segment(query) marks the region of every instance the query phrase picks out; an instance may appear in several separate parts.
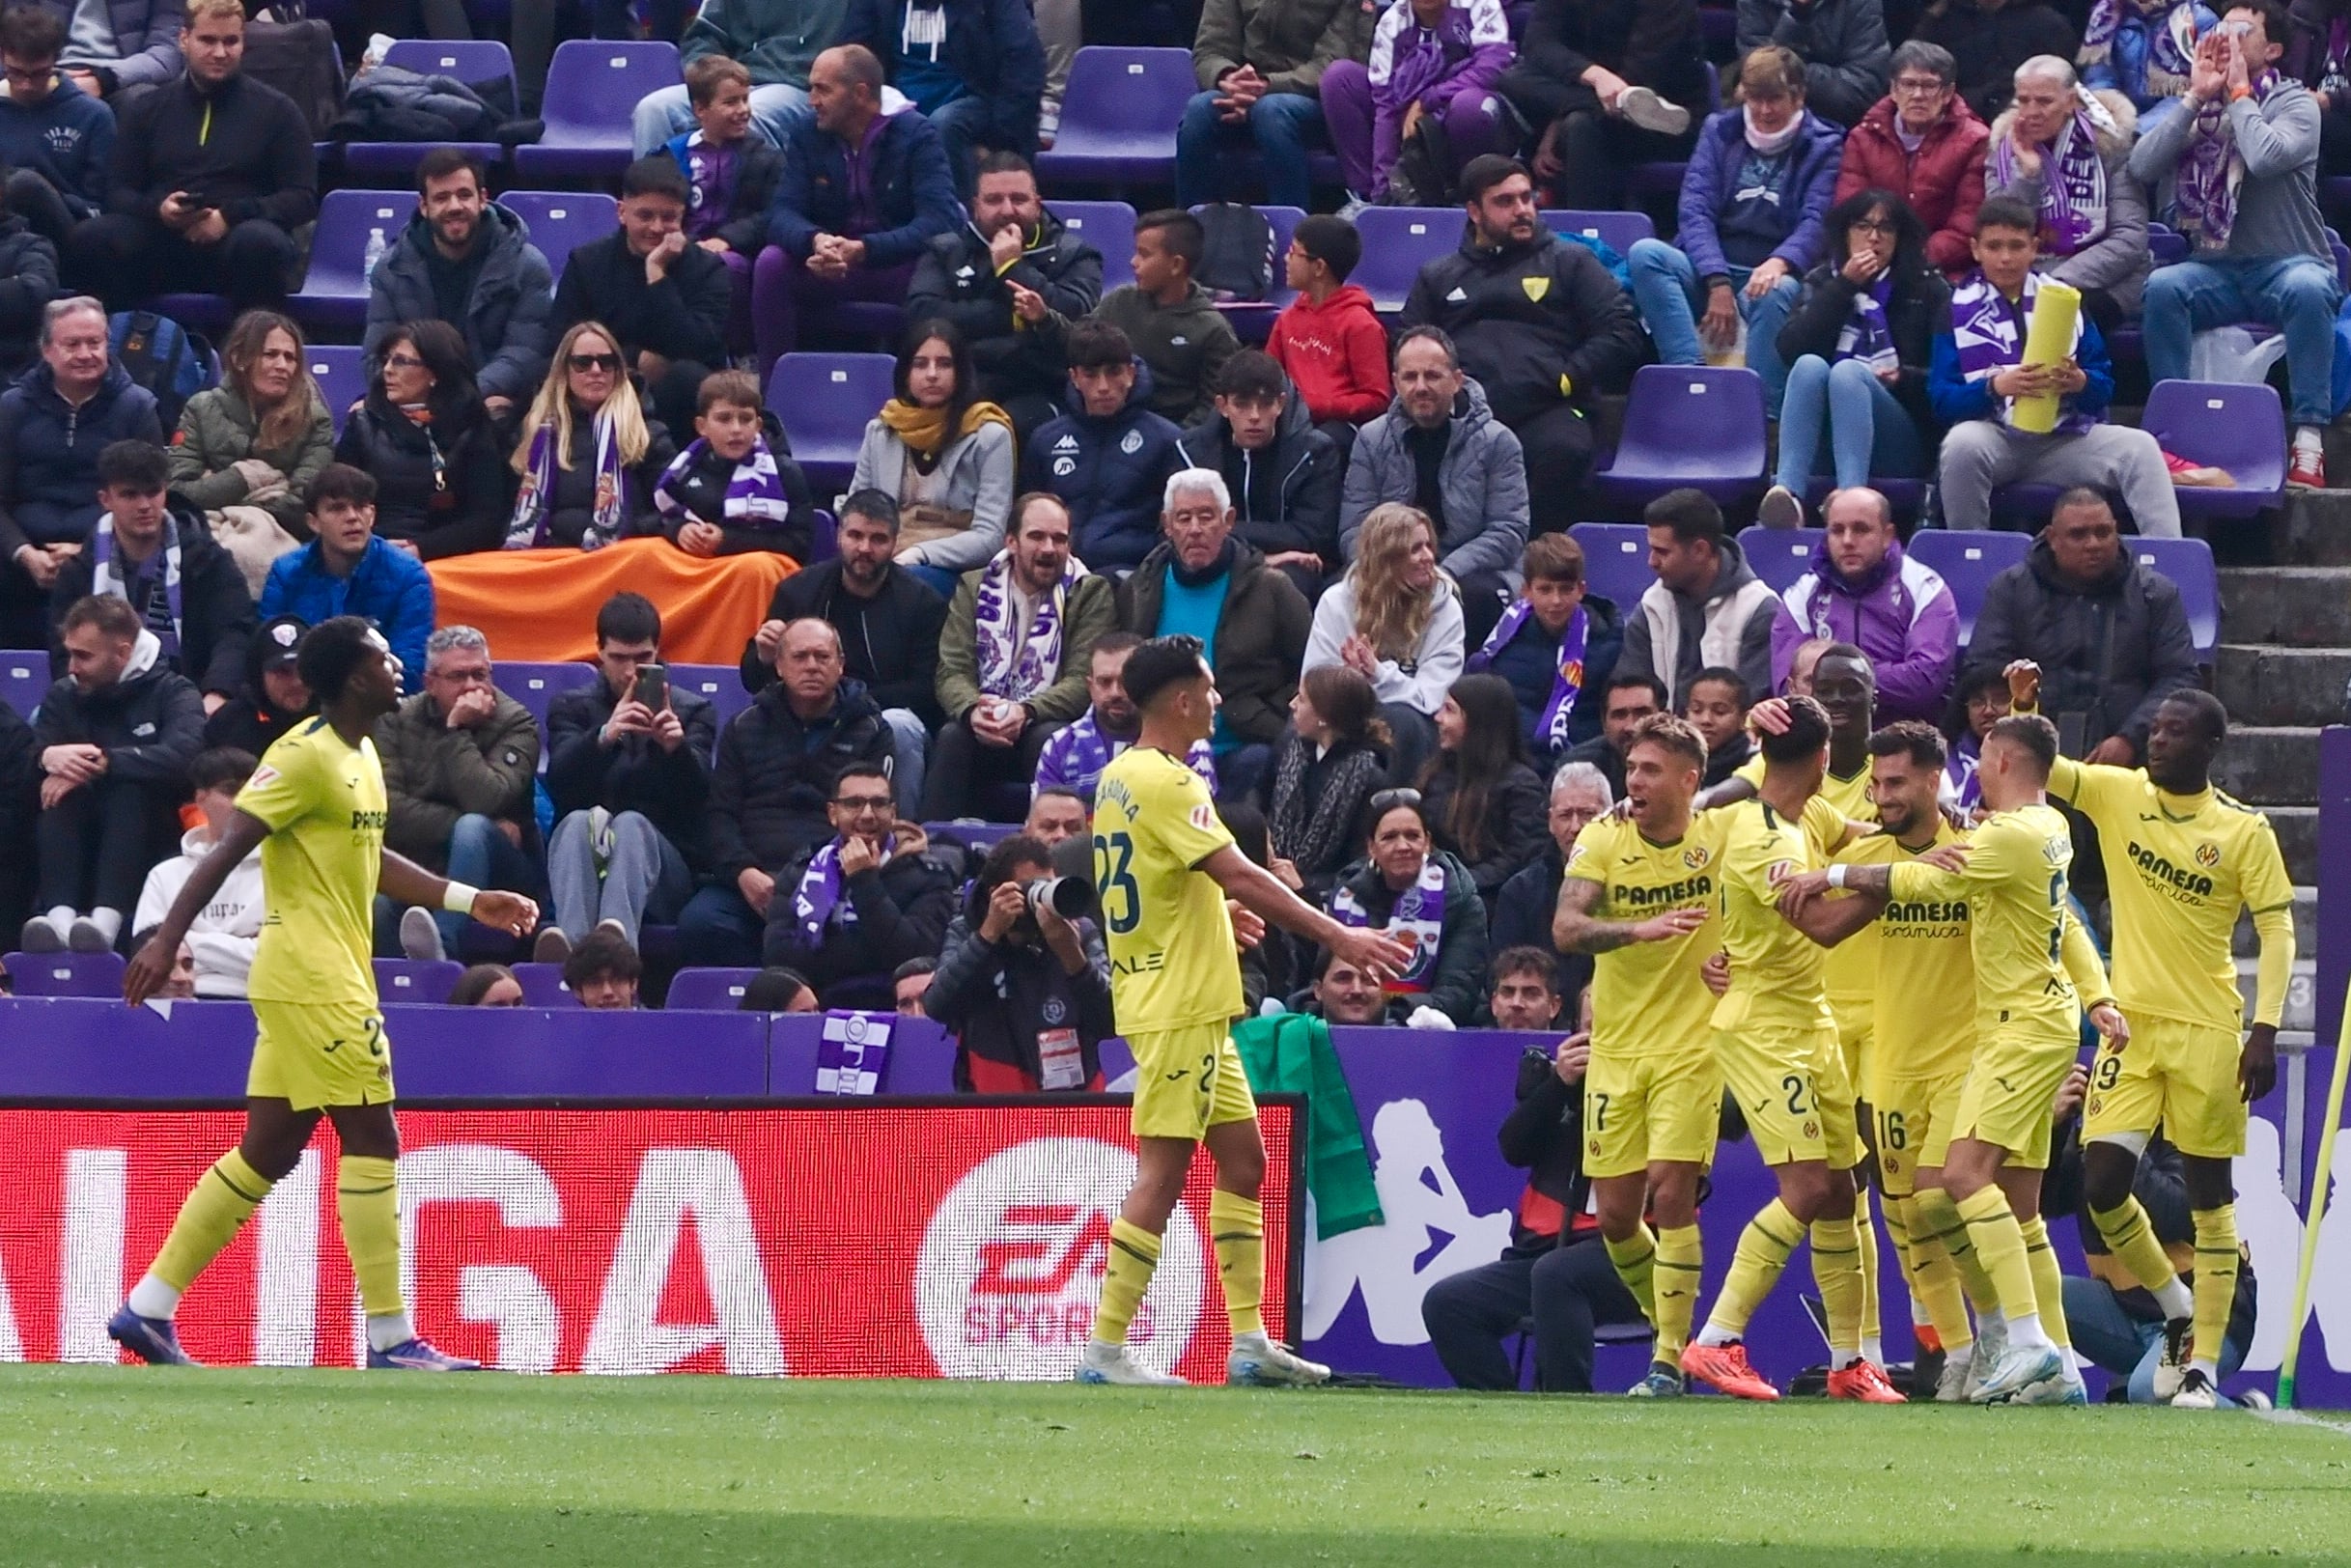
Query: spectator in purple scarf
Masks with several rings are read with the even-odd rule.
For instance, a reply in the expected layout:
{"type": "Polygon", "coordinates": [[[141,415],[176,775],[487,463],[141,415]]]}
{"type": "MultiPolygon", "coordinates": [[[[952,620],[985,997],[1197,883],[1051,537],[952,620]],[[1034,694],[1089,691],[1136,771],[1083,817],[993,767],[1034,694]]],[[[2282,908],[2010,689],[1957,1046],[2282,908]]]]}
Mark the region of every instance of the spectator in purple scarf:
{"type": "Polygon", "coordinates": [[[2070,64],[2053,54],[2029,58],[2015,71],[2013,105],[1994,122],[1987,150],[1985,195],[2014,197],[2040,214],[2038,272],[2083,291],[2085,312],[2110,335],[2137,308],[2149,266],[2147,180],[2136,176],[2129,160],[2139,131],[2136,111],[2121,92],[2084,88],[2070,64]]]}
{"type": "Polygon", "coordinates": [[[1956,662],[1959,620],[1952,593],[1937,574],[1903,553],[1888,498],[1870,488],[1852,488],[1833,492],[1825,509],[1825,534],[1810,570],[1784,592],[1772,635],[1775,683],[1785,680],[1797,646],[1808,638],[1827,638],[1860,647],[1877,672],[1877,720],[1941,718],[1956,662]]]}
{"type": "Polygon", "coordinates": [[[1502,101],[1492,89],[1515,55],[1501,0],[1405,0],[1387,7],[1375,27],[1368,65],[1350,59],[1334,60],[1324,71],[1322,94],[1324,113],[1349,191],[1356,200],[1398,205],[1443,205],[1461,166],[1481,153],[1509,151],[1502,101]],[[1409,180],[1399,183],[1395,169],[1408,142],[1426,126],[1433,128],[1435,145],[1444,151],[1442,165],[1418,171],[1442,180],[1446,186],[1426,189],[1409,180]]]}

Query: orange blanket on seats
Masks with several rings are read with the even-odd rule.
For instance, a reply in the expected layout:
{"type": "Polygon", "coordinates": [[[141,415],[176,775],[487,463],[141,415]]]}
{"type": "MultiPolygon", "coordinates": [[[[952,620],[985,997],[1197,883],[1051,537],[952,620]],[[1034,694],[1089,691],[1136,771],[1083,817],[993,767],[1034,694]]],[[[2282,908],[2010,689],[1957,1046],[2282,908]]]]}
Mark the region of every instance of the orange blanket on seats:
{"type": "Polygon", "coordinates": [[[634,591],[653,601],[662,616],[664,658],[673,662],[734,665],[763,618],[777,583],[799,568],[790,557],[766,551],[701,559],[658,537],[623,541],[592,553],[567,548],[491,551],[445,558],[428,564],[434,585],[436,625],[468,625],[483,630],[497,659],[528,662],[562,662],[594,658],[596,612],[615,592],[634,591]]]}

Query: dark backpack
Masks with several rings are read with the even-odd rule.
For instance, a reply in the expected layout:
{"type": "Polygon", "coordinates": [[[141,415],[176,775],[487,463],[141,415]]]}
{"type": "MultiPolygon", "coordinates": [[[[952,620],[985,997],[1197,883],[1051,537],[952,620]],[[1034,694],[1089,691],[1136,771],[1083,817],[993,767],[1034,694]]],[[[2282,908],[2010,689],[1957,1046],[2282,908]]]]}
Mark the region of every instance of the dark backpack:
{"type": "Polygon", "coordinates": [[[135,383],[148,389],[157,399],[159,423],[166,432],[176,429],[184,404],[198,392],[213,385],[217,378],[217,359],[202,336],[191,334],[173,319],[149,311],[118,312],[109,319],[110,353],[135,383]]]}
{"type": "Polygon", "coordinates": [[[314,140],[324,140],[324,132],[340,114],[345,90],[340,57],[331,24],[324,20],[301,18],[299,5],[274,5],[264,14],[279,19],[252,19],[246,25],[242,72],[289,97],[304,116],[314,140]]]}
{"type": "Polygon", "coordinates": [[[1272,287],[1276,261],[1273,231],[1268,220],[1251,206],[1220,201],[1201,208],[1196,215],[1204,234],[1203,255],[1194,279],[1219,301],[1262,301],[1272,287]]]}

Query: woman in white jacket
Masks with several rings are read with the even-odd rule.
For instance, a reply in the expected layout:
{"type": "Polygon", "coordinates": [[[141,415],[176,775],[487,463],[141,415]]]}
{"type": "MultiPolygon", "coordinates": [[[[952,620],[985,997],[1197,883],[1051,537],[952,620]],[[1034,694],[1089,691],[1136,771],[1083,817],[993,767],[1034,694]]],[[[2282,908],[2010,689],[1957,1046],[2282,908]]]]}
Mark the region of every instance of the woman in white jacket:
{"type": "Polygon", "coordinates": [[[1355,669],[1370,680],[1393,737],[1388,777],[1412,781],[1437,742],[1434,717],[1464,668],[1466,623],[1458,588],[1438,567],[1436,529],[1424,512],[1393,501],[1374,508],[1360,526],[1354,566],[1318,602],[1301,672],[1335,663],[1355,669]]]}
{"type": "MultiPolygon", "coordinates": [[[[265,911],[259,847],[229,874],[227,881],[191,924],[185,939],[194,956],[196,995],[205,998],[243,999],[265,911]]],[[[181,854],[150,869],[132,921],[133,932],[143,934],[159,925],[198,863],[209,854],[233,815],[238,794],[259,766],[252,754],[234,748],[211,748],[198,754],[189,765],[196,803],[206,822],[183,834],[181,854]]]]}

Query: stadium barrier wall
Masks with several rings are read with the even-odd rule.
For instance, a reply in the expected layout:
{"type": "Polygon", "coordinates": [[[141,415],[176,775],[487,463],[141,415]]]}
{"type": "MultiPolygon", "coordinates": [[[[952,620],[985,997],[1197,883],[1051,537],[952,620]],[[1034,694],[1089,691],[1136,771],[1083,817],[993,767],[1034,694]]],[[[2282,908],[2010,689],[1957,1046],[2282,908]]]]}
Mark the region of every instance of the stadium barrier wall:
{"type": "MultiPolygon", "coordinates": [[[[1420,1300],[1437,1280],[1494,1259],[1506,1244],[1525,1174],[1502,1162],[1495,1134],[1514,1097],[1518,1058],[1534,1037],[1498,1032],[1337,1029],[1334,1039],[1350,1079],[1385,1219],[1380,1227],[1316,1239],[1310,1211],[1301,1231],[1301,1304],[1290,1330],[1310,1354],[1338,1367],[1427,1386],[1446,1383],[1420,1323],[1420,1300]]],[[[421,1152],[434,1106],[510,1105],[521,1127],[550,1104],[575,1119],[552,1145],[646,1135],[602,1132],[596,1108],[794,1099],[803,1110],[814,1086],[821,1021],[814,1017],[396,1007],[385,1010],[410,1148],[421,1152]]],[[[96,1150],[129,1149],[130,1128],[169,1107],[234,1106],[240,1096],[251,1039],[251,1014],[239,1003],[179,1003],[167,1018],[98,1000],[0,999],[0,1106],[121,1113],[96,1150]]],[[[2267,1386],[2281,1352],[2302,1226],[2282,1183],[2289,1149],[2300,1165],[2302,1107],[2283,1085],[2258,1106],[2248,1156],[2238,1162],[2239,1214],[2262,1284],[2262,1324],[2243,1382],[2267,1386]]],[[[2302,1402],[2351,1408],[2351,1221],[2330,1218],[2312,1309],[2320,1333],[2303,1350],[2302,1402]]],[[[0,1166],[0,1278],[21,1304],[33,1279],[53,1289],[69,1266],[51,1244],[26,1240],[21,1218],[44,1200],[11,1184],[59,1190],[77,1145],[47,1137],[45,1154],[0,1166]]],[[[233,1135],[234,1116],[212,1122],[168,1181],[152,1229],[126,1231],[123,1256],[74,1254],[84,1293],[109,1304],[158,1242],[181,1191],[233,1135]]],[[[1749,1142],[1721,1149],[1702,1221],[1707,1243],[1705,1299],[1719,1287],[1741,1225],[1774,1191],[1749,1142]]],[[[1811,1284],[1801,1263],[1757,1317],[1749,1343],[1759,1366],[1783,1381],[1826,1353],[1801,1300],[1811,1284]]],[[[884,1097],[944,1095],[950,1082],[953,1044],[929,1021],[901,1021],[892,1045],[884,1097]]],[[[862,1196],[895,1168],[886,1140],[854,1158],[882,1163],[843,1184],[840,1170],[756,1166],[748,1188],[811,1178],[844,1236],[876,1222],[862,1196]]],[[[463,1295],[427,1298],[423,1327],[454,1345],[474,1346],[463,1295]]],[[[1897,1260],[1881,1247],[1881,1297],[1895,1347],[1905,1310],[1897,1260]]],[[[1604,1350],[1597,1372],[1604,1388],[1637,1380],[1643,1350],[1604,1350]]],[[[595,1309],[559,1304],[559,1344],[586,1347],[595,1309]]],[[[499,1267],[493,1223],[481,1259],[451,1252],[429,1268],[499,1267]]],[[[0,1111],[24,1128],[84,1125],[47,1110],[0,1111]]],[[[1104,1051],[1112,1084],[1133,1064],[1114,1043],[1104,1051]]],[[[864,1115],[875,1103],[832,1101],[832,1115],[864,1115]]],[[[2074,1226],[2052,1226],[2073,1270],[2074,1226]]],[[[1095,1263],[1070,1290],[1090,1302],[1095,1263]]],[[[1124,1139],[1124,1115],[1112,1115],[1104,1137],[1124,1139]]],[[[1104,1187],[1104,1223],[1124,1180],[1104,1187]]],[[[343,1267],[332,1239],[319,1249],[343,1267]]]]}

